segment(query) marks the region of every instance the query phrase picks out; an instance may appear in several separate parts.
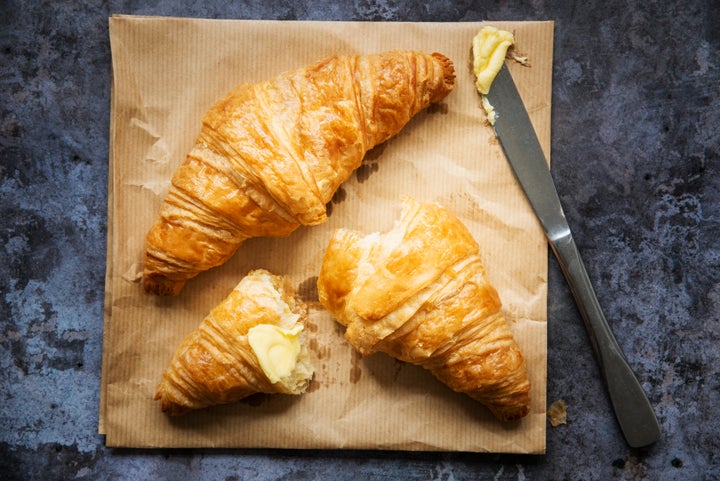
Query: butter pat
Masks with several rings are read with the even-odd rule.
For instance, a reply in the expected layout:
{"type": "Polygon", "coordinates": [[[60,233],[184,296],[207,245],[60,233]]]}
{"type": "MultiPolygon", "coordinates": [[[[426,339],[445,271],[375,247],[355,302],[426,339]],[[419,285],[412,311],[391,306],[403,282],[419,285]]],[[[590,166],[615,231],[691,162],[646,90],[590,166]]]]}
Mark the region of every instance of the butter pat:
{"type": "Polygon", "coordinates": [[[273,384],[291,375],[295,369],[301,349],[300,334],[304,328],[299,323],[289,330],[270,324],[260,324],[248,330],[248,341],[265,374],[273,384]]]}
{"type": "Polygon", "coordinates": [[[514,37],[511,32],[496,29],[490,26],[484,26],[473,39],[473,67],[476,78],[476,88],[481,94],[486,95],[489,91],[493,81],[504,63],[508,50],[514,43],[514,37]]]}

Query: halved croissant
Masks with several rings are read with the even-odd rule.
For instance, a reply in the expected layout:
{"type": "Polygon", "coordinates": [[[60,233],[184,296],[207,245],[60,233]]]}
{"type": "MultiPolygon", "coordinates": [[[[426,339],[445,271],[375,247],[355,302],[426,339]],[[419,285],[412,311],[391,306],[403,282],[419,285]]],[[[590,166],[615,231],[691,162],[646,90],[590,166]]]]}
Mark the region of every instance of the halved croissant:
{"type": "Polygon", "coordinates": [[[259,392],[268,393],[300,394],[306,390],[313,375],[313,369],[302,330],[307,317],[307,306],[293,295],[293,291],[285,279],[264,270],[254,270],[242,279],[225,300],[215,307],[193,332],[187,336],[177,348],[169,365],[163,374],[154,399],[161,400],[162,411],[177,415],[208,406],[233,402],[259,392]]]}
{"type": "Polygon", "coordinates": [[[447,210],[435,204],[422,204],[407,196],[403,201],[401,216],[392,229],[384,234],[377,233],[366,236],[344,229],[337,230],[329,243],[317,282],[320,302],[346,328],[345,337],[364,356],[379,351],[429,370],[441,381],[455,391],[465,393],[488,407],[497,418],[508,421],[519,419],[529,413],[529,385],[524,358],[501,311],[501,303],[497,293],[486,277],[477,244],[465,226],[447,210]]]}
{"type": "Polygon", "coordinates": [[[148,292],[164,295],[177,294],[188,279],[229,259],[247,238],[263,236],[286,236],[301,225],[313,225],[326,221],[326,206],[339,186],[359,167],[366,152],[399,132],[414,115],[431,103],[441,101],[454,87],[454,70],[451,60],[437,53],[429,54],[410,51],[394,51],[380,54],[331,57],[308,67],[284,73],[266,82],[240,85],[212,107],[203,118],[203,125],[196,144],[174,174],[169,192],[161,207],[159,216],[146,237],[143,283],[148,292]]]}

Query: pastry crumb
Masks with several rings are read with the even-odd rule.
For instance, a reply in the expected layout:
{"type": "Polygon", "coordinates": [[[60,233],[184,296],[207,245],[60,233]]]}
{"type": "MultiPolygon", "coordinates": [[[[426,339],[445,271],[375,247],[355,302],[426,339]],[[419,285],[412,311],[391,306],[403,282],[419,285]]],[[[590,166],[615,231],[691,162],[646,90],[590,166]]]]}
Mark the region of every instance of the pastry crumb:
{"type": "Polygon", "coordinates": [[[547,411],[547,416],[549,420],[552,427],[556,427],[561,424],[567,424],[567,404],[561,399],[560,399],[553,402],[549,407],[547,411]]]}
{"type": "Polygon", "coordinates": [[[530,63],[528,55],[523,55],[515,51],[514,45],[509,48],[507,55],[507,58],[511,59],[520,64],[527,67],[530,67],[530,63]]]}

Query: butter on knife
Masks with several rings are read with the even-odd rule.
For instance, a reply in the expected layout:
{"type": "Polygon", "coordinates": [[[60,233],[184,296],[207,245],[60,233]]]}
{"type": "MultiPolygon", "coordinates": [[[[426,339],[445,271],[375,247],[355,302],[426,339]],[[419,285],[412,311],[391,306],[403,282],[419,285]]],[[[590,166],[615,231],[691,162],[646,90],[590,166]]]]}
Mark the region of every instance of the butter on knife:
{"type": "MultiPolygon", "coordinates": [[[[472,45],[473,61],[473,68],[476,79],[475,85],[482,98],[482,105],[490,124],[494,125],[496,118],[496,112],[486,97],[496,76],[504,63],[509,51],[515,42],[513,33],[490,26],[484,26],[473,39],[472,45]]],[[[513,58],[521,64],[527,65],[527,58],[513,54],[513,58]]]]}

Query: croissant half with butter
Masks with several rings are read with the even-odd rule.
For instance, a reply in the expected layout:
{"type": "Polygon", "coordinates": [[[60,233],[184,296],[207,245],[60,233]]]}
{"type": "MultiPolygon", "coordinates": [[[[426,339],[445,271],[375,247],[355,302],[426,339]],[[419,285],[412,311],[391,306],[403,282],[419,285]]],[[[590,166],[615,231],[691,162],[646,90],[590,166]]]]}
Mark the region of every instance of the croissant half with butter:
{"type": "Polygon", "coordinates": [[[400,218],[388,233],[364,236],[346,229],[337,230],[329,243],[317,282],[320,302],[346,328],[345,336],[351,345],[366,356],[380,350],[400,360],[424,367],[454,391],[465,393],[488,407],[497,418],[506,421],[519,419],[529,413],[529,384],[524,358],[501,311],[501,302],[495,289],[488,281],[480,258],[478,245],[464,225],[447,210],[435,204],[423,204],[405,197],[400,218]]]}
{"type": "Polygon", "coordinates": [[[266,393],[300,394],[306,390],[313,373],[303,329],[307,316],[307,306],[295,297],[286,279],[264,270],[254,270],[243,278],[226,299],[213,309],[197,328],[184,339],[176,350],[168,367],[163,374],[154,399],[161,401],[161,410],[171,415],[180,415],[192,410],[236,401],[259,392],[266,393]]]}
{"type": "Polygon", "coordinates": [[[262,236],[287,236],[301,225],[314,225],[326,221],[326,206],[337,189],[361,163],[366,152],[399,132],[413,116],[430,104],[441,100],[453,89],[455,77],[452,61],[438,53],[428,54],[410,51],[395,51],[381,54],[345,56],[334,56],[302,69],[287,72],[262,83],[240,85],[212,107],[203,118],[201,130],[195,145],[175,173],[157,219],[146,237],[143,284],[148,292],[163,295],[176,295],[188,279],[203,271],[221,264],[234,254],[245,239],[262,236]]]}

